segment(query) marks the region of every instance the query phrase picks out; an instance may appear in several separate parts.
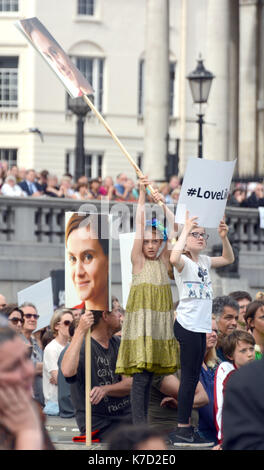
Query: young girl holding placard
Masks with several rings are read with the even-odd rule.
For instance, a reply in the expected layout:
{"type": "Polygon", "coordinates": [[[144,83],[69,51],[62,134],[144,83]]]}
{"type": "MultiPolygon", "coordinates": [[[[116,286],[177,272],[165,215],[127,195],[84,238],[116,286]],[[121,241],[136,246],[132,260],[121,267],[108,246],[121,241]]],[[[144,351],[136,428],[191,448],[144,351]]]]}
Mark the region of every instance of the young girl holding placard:
{"type": "Polygon", "coordinates": [[[232,248],[227,237],[228,229],[223,218],[219,225],[218,232],[222,242],[222,255],[218,257],[209,257],[200,253],[206,248],[207,235],[204,228],[198,226],[197,217],[190,217],[187,210],[183,229],[171,252],[170,261],[174,267],[174,275],[179,294],[179,301],[174,329],[175,335],[180,344],[181,376],[180,388],[178,395],[178,425],[173,440],[175,445],[201,446],[203,443],[190,425],[190,419],[196,385],[198,382],[206,347],[206,333],[211,332],[212,316],[212,304],[213,294],[209,271],[211,267],[216,268],[233,263],[234,257],[232,248]]]}
{"type": "MultiPolygon", "coordinates": [[[[170,253],[167,246],[167,235],[164,227],[156,218],[145,222],[145,191],[149,183],[146,177],[141,177],[140,182],[140,192],[136,216],[136,233],[131,255],[132,267],[132,284],[128,298],[122,331],[122,336],[116,368],[116,373],[133,376],[131,399],[132,417],[135,424],[141,423],[147,420],[149,393],[153,374],[162,375],[173,373],[179,366],[179,356],[177,344],[173,331],[174,316],[172,295],[168,272],[170,253]],[[161,245],[165,241],[165,245],[160,254],[161,245]]],[[[174,216],[165,205],[165,214],[169,216],[174,225],[174,216]]],[[[161,196],[156,190],[154,199],[156,203],[161,200],[161,196]]]]}

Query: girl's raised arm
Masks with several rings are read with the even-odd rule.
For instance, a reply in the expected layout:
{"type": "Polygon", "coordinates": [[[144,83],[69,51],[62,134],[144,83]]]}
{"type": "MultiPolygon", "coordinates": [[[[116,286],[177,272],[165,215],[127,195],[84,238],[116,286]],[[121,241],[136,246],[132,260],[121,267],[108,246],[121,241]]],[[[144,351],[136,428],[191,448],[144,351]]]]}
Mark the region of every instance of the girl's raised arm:
{"type": "Polygon", "coordinates": [[[146,176],[140,177],[139,192],[139,196],[136,213],[136,229],[135,238],[131,254],[131,259],[133,266],[138,265],[141,267],[143,259],[143,252],[142,250],[144,238],[145,222],[145,207],[146,187],[150,184],[146,176]]]}
{"type": "Polygon", "coordinates": [[[222,241],[222,255],[217,257],[211,257],[211,266],[214,268],[222,267],[233,263],[235,259],[232,247],[229,241],[227,236],[228,232],[228,227],[225,222],[225,218],[223,218],[220,222],[218,229],[218,232],[220,237],[222,241]]]}
{"type": "Polygon", "coordinates": [[[186,211],[185,223],[182,231],[179,237],[179,238],[173,246],[172,253],[171,251],[170,261],[173,266],[175,266],[178,271],[181,272],[184,266],[184,260],[182,257],[182,253],[185,247],[188,235],[193,229],[194,228],[198,226],[197,219],[197,217],[195,217],[189,218],[189,211],[186,211]]]}

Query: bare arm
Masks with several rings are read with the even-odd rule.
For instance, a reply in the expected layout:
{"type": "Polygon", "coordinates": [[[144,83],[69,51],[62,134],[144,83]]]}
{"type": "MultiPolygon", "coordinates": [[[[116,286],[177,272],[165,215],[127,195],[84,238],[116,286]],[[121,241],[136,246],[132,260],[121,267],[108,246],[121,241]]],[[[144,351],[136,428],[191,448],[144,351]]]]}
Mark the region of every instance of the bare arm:
{"type": "Polygon", "coordinates": [[[68,348],[65,353],[61,364],[61,368],[62,372],[65,377],[74,377],[77,373],[79,362],[81,348],[86,334],[93,323],[93,316],[91,312],[87,311],[80,317],[79,323],[74,333],[74,335],[68,348]]]}
{"type": "Polygon", "coordinates": [[[182,253],[185,247],[187,239],[188,236],[193,229],[194,228],[198,226],[198,225],[197,221],[196,223],[197,217],[195,217],[189,218],[189,211],[186,211],[186,215],[185,222],[183,229],[177,241],[173,246],[172,253],[171,251],[170,261],[173,266],[175,266],[178,271],[181,272],[184,266],[184,261],[182,257],[182,253]]]}
{"type": "Polygon", "coordinates": [[[52,370],[50,373],[50,380],[49,380],[51,384],[57,385],[58,383],[58,370],[52,370]]]}
{"type": "Polygon", "coordinates": [[[222,267],[233,263],[235,259],[232,247],[229,241],[227,236],[228,232],[228,227],[225,223],[224,219],[222,220],[221,220],[218,228],[218,232],[220,237],[222,241],[222,255],[218,257],[211,257],[211,266],[214,268],[222,267]]]}
{"type": "Polygon", "coordinates": [[[139,193],[139,197],[137,206],[136,217],[136,229],[135,238],[131,254],[131,259],[133,267],[133,272],[139,271],[143,268],[144,260],[142,249],[144,239],[145,219],[145,199],[146,187],[149,183],[146,177],[140,177],[139,193]]]}
{"type": "MultiPolygon", "coordinates": [[[[162,402],[163,405],[167,403],[172,405],[177,406],[178,390],[179,392],[180,380],[174,375],[169,375],[164,377],[161,384],[160,391],[164,394],[173,399],[171,402],[167,400],[163,399],[162,402]]],[[[193,408],[199,408],[208,404],[209,402],[208,396],[203,387],[201,383],[202,382],[198,382],[195,392],[194,400],[193,404],[193,408]]]]}

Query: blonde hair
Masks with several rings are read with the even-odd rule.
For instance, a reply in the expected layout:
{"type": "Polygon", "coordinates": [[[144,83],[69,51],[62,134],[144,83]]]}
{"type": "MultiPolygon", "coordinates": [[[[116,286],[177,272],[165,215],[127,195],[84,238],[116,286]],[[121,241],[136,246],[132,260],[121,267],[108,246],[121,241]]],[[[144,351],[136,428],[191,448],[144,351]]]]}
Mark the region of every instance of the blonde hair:
{"type": "Polygon", "coordinates": [[[50,322],[50,327],[52,332],[55,337],[56,335],[57,337],[58,333],[55,327],[56,327],[59,322],[60,322],[63,315],[67,313],[72,315],[73,318],[72,310],[70,309],[64,308],[60,308],[56,310],[55,311],[50,322]]]}
{"type": "Polygon", "coordinates": [[[256,300],[261,301],[263,301],[264,299],[264,292],[260,291],[258,292],[257,292],[256,296],[256,300]]]}

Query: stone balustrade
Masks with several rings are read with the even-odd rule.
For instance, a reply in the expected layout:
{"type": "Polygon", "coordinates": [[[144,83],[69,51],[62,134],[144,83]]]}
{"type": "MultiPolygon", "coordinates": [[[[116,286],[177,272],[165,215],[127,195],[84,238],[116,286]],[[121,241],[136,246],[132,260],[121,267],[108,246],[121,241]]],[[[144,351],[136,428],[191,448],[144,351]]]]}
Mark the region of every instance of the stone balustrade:
{"type": "MultiPolygon", "coordinates": [[[[136,203],[120,203],[113,201],[83,201],[43,197],[37,198],[11,198],[0,196],[0,292],[8,288],[12,292],[48,277],[51,271],[64,268],[64,235],[65,211],[87,211],[108,213],[112,214],[115,230],[113,242],[112,267],[112,280],[119,286],[116,292],[120,294],[121,276],[118,233],[134,231],[136,203]]],[[[264,234],[264,230],[259,227],[259,214],[257,209],[226,207],[226,221],[230,228],[230,238],[239,253],[239,275],[249,279],[252,286],[263,289],[264,234]]],[[[216,230],[211,229],[208,250],[219,243],[216,230]]],[[[147,209],[155,212],[154,206],[149,205],[147,209]]],[[[161,212],[157,216],[163,215],[162,209],[158,208],[161,212]]],[[[175,210],[176,206],[170,206],[175,210]]]]}

